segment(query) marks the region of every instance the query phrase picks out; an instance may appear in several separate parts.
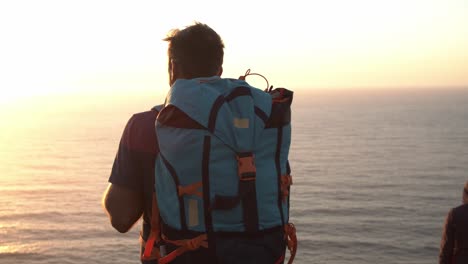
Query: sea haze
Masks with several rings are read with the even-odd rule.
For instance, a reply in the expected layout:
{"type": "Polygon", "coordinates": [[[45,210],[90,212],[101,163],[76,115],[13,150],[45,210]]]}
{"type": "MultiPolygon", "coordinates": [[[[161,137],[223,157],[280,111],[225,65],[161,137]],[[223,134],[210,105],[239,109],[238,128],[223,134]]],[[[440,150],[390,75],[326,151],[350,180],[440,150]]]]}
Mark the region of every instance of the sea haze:
{"type": "MultiPolygon", "coordinates": [[[[436,263],[444,218],[449,209],[460,204],[463,183],[468,179],[468,89],[421,89],[411,90],[296,92],[293,105],[293,137],[290,155],[293,179],[291,202],[291,220],[298,229],[299,246],[295,263],[386,263],[419,264],[436,263]]],[[[46,263],[139,263],[138,231],[140,223],[127,234],[121,234],[112,229],[101,206],[101,197],[105,188],[122,131],[132,113],[149,109],[162,101],[145,97],[133,97],[128,100],[91,104],[80,107],[80,102],[66,99],[60,103],[40,103],[3,111],[0,138],[0,264],[19,263],[41,264],[46,263]]]]}

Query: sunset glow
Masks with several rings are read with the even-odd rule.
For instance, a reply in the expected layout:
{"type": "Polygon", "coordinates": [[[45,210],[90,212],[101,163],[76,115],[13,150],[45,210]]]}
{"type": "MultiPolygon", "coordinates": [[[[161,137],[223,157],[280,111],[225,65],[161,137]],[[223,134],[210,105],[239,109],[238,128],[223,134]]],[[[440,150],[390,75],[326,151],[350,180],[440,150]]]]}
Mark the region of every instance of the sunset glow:
{"type": "Polygon", "coordinates": [[[5,1],[0,4],[0,31],[3,39],[0,45],[0,103],[6,103],[16,98],[57,93],[80,92],[106,93],[113,91],[129,92],[167,89],[166,62],[166,44],[161,40],[169,29],[184,26],[196,21],[207,23],[222,36],[226,44],[224,77],[237,77],[249,68],[268,77],[272,83],[297,89],[407,87],[463,87],[468,85],[468,5],[466,1],[401,1],[373,1],[369,0],[347,1],[237,1],[230,6],[220,5],[218,1],[199,1],[172,1],[163,3],[155,1],[132,2],[98,1],[5,1]]]}
{"type": "MultiPolygon", "coordinates": [[[[468,0],[213,0],[127,1],[93,0],[0,0],[0,264],[13,263],[43,264],[48,263],[136,263],[145,258],[156,228],[154,216],[161,221],[162,244],[156,243],[153,252],[168,256],[183,252],[180,261],[198,262],[198,258],[215,247],[219,249],[213,259],[230,262],[267,259],[290,260],[291,252],[285,253],[285,245],[297,242],[298,248],[294,263],[400,263],[423,264],[436,262],[440,244],[458,245],[458,236],[450,240],[450,219],[458,210],[463,187],[468,177],[468,0]],[[264,76],[274,88],[284,87],[294,93],[277,88],[269,96],[244,87],[220,88],[221,95],[215,94],[218,82],[200,81],[200,87],[208,87],[188,99],[169,88],[166,34],[172,29],[182,29],[197,21],[206,24],[219,33],[225,44],[222,78],[237,78],[249,71],[264,76]],[[174,251],[164,245],[170,237],[207,231],[208,239],[192,252],[174,251]],[[235,233],[233,241],[227,237],[213,242],[210,231],[235,233]],[[266,235],[251,241],[250,226],[266,235]],[[245,171],[249,174],[248,188],[244,189],[245,171]]],[[[246,78],[250,85],[263,89],[267,87],[265,80],[256,74],[246,78]]],[[[194,246],[202,235],[186,242],[194,246]]],[[[177,77],[184,76],[185,70],[175,72],[177,77]]]]}

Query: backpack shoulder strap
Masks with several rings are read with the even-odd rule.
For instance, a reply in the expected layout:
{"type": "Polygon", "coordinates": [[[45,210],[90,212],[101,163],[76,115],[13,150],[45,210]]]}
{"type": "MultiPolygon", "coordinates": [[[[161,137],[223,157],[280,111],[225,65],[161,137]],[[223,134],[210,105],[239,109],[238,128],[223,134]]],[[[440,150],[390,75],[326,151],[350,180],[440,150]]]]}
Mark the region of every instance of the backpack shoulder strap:
{"type": "Polygon", "coordinates": [[[157,105],[151,108],[152,111],[156,111],[158,113],[161,111],[164,106],[164,104],[159,104],[161,105],[157,105]]]}

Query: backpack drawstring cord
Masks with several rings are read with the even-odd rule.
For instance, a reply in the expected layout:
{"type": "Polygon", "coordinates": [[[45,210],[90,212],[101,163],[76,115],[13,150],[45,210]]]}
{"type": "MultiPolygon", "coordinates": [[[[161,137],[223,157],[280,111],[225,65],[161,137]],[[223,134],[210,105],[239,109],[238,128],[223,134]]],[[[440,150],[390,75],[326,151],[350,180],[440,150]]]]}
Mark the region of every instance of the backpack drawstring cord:
{"type": "Polygon", "coordinates": [[[258,73],[251,73],[251,71],[249,68],[245,73],[244,75],[239,77],[240,80],[244,80],[245,82],[246,77],[250,75],[256,75],[261,77],[265,80],[267,84],[267,88],[263,91],[267,92],[271,91],[273,87],[274,86],[270,86],[268,81],[267,78],[262,75],[258,73]]]}

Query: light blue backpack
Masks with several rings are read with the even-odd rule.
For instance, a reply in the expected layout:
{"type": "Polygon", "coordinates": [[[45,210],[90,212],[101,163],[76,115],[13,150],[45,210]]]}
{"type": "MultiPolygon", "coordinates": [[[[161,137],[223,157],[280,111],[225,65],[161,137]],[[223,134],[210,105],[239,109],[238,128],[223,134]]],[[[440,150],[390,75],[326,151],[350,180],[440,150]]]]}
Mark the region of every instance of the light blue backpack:
{"type": "Polygon", "coordinates": [[[160,151],[155,164],[155,187],[163,235],[167,229],[183,235],[178,237],[190,238],[197,234],[207,234],[208,245],[212,235],[219,233],[237,233],[254,234],[285,226],[289,223],[289,191],[291,180],[288,156],[291,139],[291,112],[292,92],[283,88],[265,91],[253,87],[241,79],[226,79],[215,76],[210,78],[180,79],[175,82],[168,93],[164,106],[157,117],[155,126],[160,151]]]}
{"type": "Polygon", "coordinates": [[[288,155],[291,139],[291,112],[292,92],[283,88],[275,89],[269,93],[253,87],[243,80],[233,79],[224,79],[216,76],[211,78],[180,79],[175,82],[170,91],[156,121],[156,132],[158,139],[160,154],[156,160],[155,175],[156,192],[160,215],[164,224],[181,231],[188,230],[200,232],[255,232],[287,224],[289,219],[289,192],[283,188],[289,188],[290,178],[288,155]]]}

